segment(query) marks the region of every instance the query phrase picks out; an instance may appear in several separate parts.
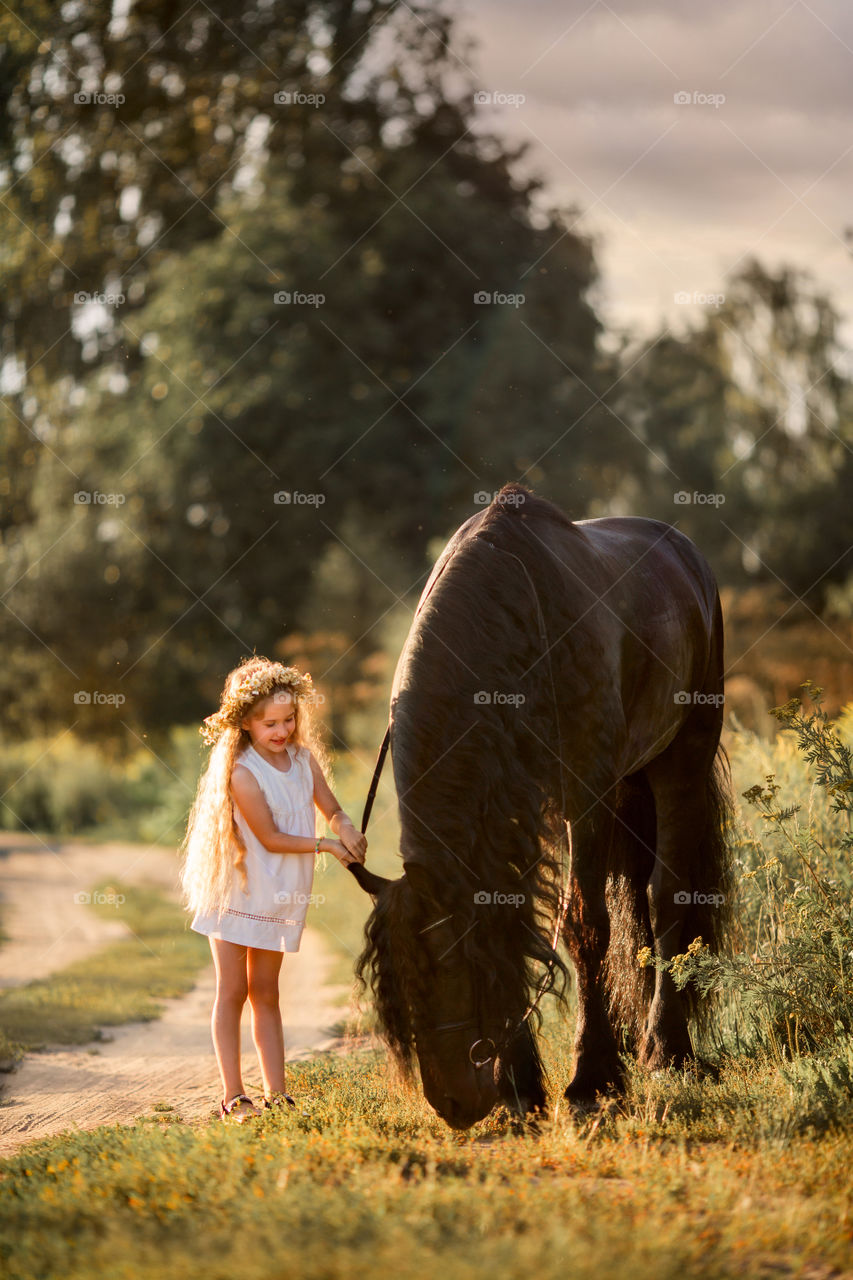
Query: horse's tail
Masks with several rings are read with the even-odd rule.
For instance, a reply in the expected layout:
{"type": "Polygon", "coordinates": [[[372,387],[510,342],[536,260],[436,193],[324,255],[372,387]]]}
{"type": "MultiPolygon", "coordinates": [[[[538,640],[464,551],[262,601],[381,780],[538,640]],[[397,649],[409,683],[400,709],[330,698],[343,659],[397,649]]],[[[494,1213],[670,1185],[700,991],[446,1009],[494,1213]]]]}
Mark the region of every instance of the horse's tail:
{"type": "MultiPolygon", "coordinates": [[[[608,899],[611,917],[611,940],[607,958],[606,977],[611,1014],[624,1028],[629,1048],[636,1051],[642,1040],[643,1026],[654,988],[654,967],[637,965],[637,953],[643,947],[654,948],[646,889],[653,869],[656,846],[655,800],[644,774],[637,774],[622,781],[617,792],[610,844],[608,899]]],[[[696,778],[704,803],[696,808],[698,822],[685,851],[685,882],[690,885],[691,901],[684,914],[679,949],[682,953],[697,936],[715,953],[727,945],[732,921],[732,890],[729,834],[732,816],[731,784],[728,757],[719,739],[722,710],[711,728],[710,707],[720,708],[723,689],[723,629],[721,609],[717,597],[710,658],[703,692],[707,700],[694,712],[705,720],[715,748],[703,777],[696,778]]],[[[689,984],[682,992],[687,1011],[700,1031],[705,1030],[714,1002],[689,984]]]]}
{"type": "MultiPolygon", "coordinates": [[[[701,821],[689,846],[687,869],[693,900],[685,913],[679,950],[683,953],[697,936],[716,954],[728,943],[732,921],[732,872],[729,840],[733,815],[729,759],[719,739],[724,695],[723,620],[719,595],[715,592],[714,617],[708,666],[703,690],[707,707],[694,709],[700,714],[712,706],[719,710],[713,728],[715,749],[704,779],[704,803],[701,821]]],[[[708,997],[702,997],[692,983],[683,992],[687,1009],[700,1031],[705,1029],[715,1002],[708,997]]]]}
{"type": "MultiPolygon", "coordinates": [[[[728,755],[720,744],[705,780],[705,807],[704,826],[690,846],[688,870],[693,900],[685,914],[679,949],[684,953],[689,945],[698,936],[715,954],[724,949],[729,940],[732,918],[732,885],[729,834],[732,815],[731,785],[728,755]]],[[[701,995],[690,983],[683,992],[689,1014],[694,1018],[700,1030],[704,1028],[714,1001],[701,995]]]]}

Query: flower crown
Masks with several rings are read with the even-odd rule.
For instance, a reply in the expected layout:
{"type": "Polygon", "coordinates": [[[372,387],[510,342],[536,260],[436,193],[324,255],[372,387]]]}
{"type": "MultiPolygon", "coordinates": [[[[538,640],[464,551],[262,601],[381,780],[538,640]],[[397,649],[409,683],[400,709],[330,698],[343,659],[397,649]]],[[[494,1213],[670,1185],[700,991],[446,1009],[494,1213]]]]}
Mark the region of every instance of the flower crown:
{"type": "Polygon", "coordinates": [[[256,703],[276,691],[289,692],[295,700],[313,700],[315,693],[311,676],[293,667],[287,667],[280,663],[270,663],[262,668],[248,672],[223,694],[219,711],[205,718],[199,730],[206,744],[213,745],[228,727],[239,727],[248,710],[256,703]]]}

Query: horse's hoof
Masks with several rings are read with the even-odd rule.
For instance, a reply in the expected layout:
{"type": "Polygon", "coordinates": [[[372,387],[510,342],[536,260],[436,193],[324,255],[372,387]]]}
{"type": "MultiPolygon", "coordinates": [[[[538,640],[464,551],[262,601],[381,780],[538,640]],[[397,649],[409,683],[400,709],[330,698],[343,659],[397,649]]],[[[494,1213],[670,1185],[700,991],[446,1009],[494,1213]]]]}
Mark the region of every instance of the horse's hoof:
{"type": "Polygon", "coordinates": [[[563,1097],[568,1107],[569,1113],[578,1121],[593,1115],[606,1113],[614,1108],[622,1091],[621,1086],[614,1083],[606,1084],[602,1087],[593,1090],[580,1088],[576,1088],[573,1081],[565,1091],[563,1097]]]}
{"type": "MultiPolygon", "coordinates": [[[[592,1137],[618,1110],[618,1099],[614,1094],[600,1093],[593,1099],[581,1099],[567,1100],[564,1095],[563,1102],[567,1102],[566,1111],[567,1115],[580,1130],[583,1137],[592,1137]]],[[[561,1104],[558,1100],[553,1118],[556,1123],[561,1111],[561,1104]]]]}
{"type": "Polygon", "coordinates": [[[592,1081],[589,1077],[575,1077],[566,1088],[563,1096],[570,1103],[574,1105],[597,1105],[602,1098],[612,1098],[624,1091],[620,1074],[615,1071],[592,1081]]]}
{"type": "Polygon", "coordinates": [[[659,1039],[649,1039],[638,1056],[638,1064],[643,1070],[654,1073],[671,1069],[679,1070],[687,1064],[693,1061],[692,1047],[688,1046],[667,1044],[659,1039]]]}

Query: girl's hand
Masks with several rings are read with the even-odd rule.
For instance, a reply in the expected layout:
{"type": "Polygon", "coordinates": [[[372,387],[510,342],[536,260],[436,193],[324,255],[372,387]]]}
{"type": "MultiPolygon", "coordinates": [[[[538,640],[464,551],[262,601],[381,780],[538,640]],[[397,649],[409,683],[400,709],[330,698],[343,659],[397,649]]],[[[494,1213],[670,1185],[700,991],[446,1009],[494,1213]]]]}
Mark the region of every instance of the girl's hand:
{"type": "Polygon", "coordinates": [[[324,838],[320,843],[320,851],[331,853],[345,866],[355,861],[363,861],[363,859],[359,859],[349,852],[340,840],[333,838],[324,838]]]}
{"type": "Polygon", "coordinates": [[[356,830],[351,822],[344,822],[341,826],[339,832],[340,841],[352,856],[353,860],[364,863],[367,846],[367,841],[364,834],[356,830]]]}

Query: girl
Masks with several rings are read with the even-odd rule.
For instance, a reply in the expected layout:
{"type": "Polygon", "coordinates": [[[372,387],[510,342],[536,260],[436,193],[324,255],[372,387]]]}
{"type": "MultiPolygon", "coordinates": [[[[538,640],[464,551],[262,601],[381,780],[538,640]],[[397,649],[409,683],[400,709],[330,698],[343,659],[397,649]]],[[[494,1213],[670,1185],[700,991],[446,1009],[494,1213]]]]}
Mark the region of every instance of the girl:
{"type": "Polygon", "coordinates": [[[261,1112],[245,1094],[242,1083],[240,1025],[243,1006],[248,996],[252,1012],[252,1033],[262,1073],[266,1107],[295,1103],[285,1091],[283,1030],[279,1006],[279,974],[284,952],[298,952],[312,885],[316,853],[332,852],[341,863],[364,862],[367,842],[340,807],[311,748],[320,755],[312,735],[310,708],[315,696],[310,675],[262,657],[252,657],[230,672],[224,684],[219,712],[206,718],[200,731],[212,750],[198,787],[181,850],[184,855],[181,878],[186,905],[195,913],[190,927],[209,936],[218,986],[210,1025],[223,1087],[220,1115],[242,1121],[261,1112]],[[315,805],[320,809],[337,838],[315,838],[315,805]]]}

